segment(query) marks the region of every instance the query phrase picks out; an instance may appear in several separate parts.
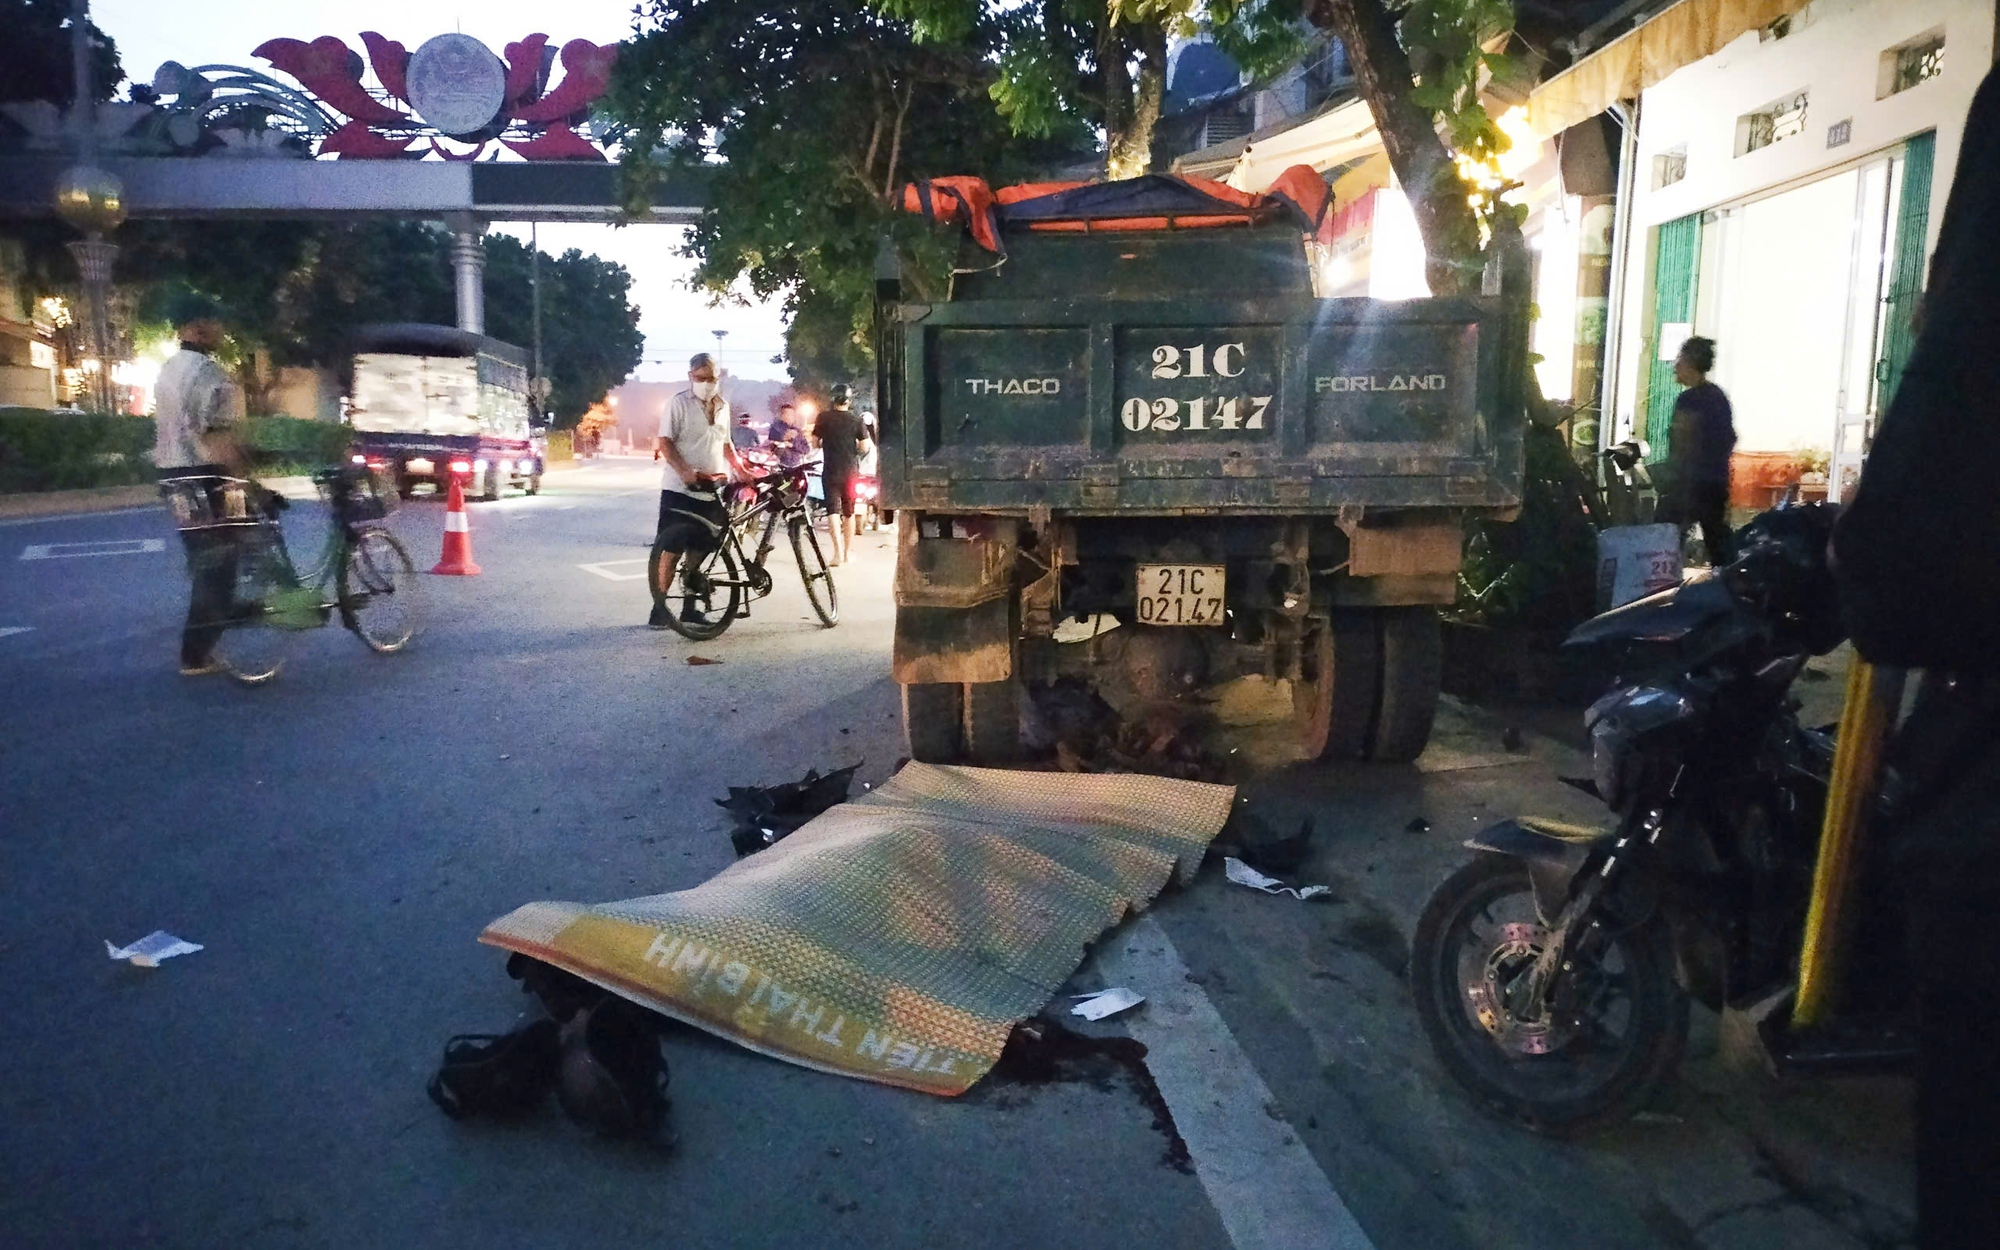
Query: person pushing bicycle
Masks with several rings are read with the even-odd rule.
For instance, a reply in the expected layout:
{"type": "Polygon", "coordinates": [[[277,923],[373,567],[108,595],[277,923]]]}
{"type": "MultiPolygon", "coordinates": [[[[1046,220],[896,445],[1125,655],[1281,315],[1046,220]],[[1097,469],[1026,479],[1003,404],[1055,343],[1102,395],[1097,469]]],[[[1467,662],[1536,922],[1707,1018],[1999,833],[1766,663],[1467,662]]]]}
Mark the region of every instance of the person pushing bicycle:
{"type": "MultiPolygon", "coordinates": [[[[224,477],[246,477],[247,455],[236,435],[245,412],[243,392],[213,355],[225,336],[213,305],[191,295],[181,301],[174,314],[180,349],[162,365],[156,384],[156,445],[153,460],[170,503],[176,489],[202,492],[215,516],[223,515],[227,506],[221,497],[224,477]]],[[[213,651],[232,613],[242,533],[234,529],[181,529],[192,587],[181,640],[180,672],[188,677],[222,671],[213,651]]]]}
{"type": "MultiPolygon", "coordinates": [[[[717,491],[743,470],[732,443],[728,403],[720,392],[717,364],[709,353],[699,353],[689,360],[689,390],[673,395],[663,416],[652,458],[664,461],[656,540],[663,553],[650,585],[653,604],[648,624],[654,630],[674,627],[666,597],[682,554],[705,555],[713,551],[728,520],[727,508],[717,491]]],[[[681,620],[698,625],[707,623],[693,595],[683,599],[681,620]]]]}

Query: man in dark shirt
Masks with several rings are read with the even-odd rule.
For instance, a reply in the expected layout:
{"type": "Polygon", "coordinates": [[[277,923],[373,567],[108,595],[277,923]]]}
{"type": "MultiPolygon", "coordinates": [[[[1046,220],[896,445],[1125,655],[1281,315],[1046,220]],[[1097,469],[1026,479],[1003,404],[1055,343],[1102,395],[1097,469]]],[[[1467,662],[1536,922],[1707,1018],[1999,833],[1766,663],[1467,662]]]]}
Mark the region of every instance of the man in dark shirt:
{"type": "Polygon", "coordinates": [[[1697,336],[1684,341],[1674,364],[1675,380],[1687,389],[1676,399],[1670,431],[1668,484],[1660,500],[1659,519],[1682,526],[1699,525],[1712,564],[1719,565],[1729,560],[1730,534],[1726,521],[1729,490],[1729,463],[1736,441],[1731,404],[1720,387],[1706,379],[1714,364],[1714,340],[1697,336]]]}
{"type": "Polygon", "coordinates": [[[859,464],[871,445],[861,418],[851,410],[852,389],[845,383],[833,387],[831,407],[819,414],[813,429],[813,441],[820,448],[823,458],[822,478],[830,525],[832,554],[829,563],[838,566],[846,561],[855,531],[855,481],[859,464]]]}
{"type": "Polygon", "coordinates": [[[800,421],[795,405],[788,403],[782,405],[769,431],[769,444],[775,450],[781,464],[787,467],[798,463],[809,455],[811,448],[810,440],[800,421]]]}

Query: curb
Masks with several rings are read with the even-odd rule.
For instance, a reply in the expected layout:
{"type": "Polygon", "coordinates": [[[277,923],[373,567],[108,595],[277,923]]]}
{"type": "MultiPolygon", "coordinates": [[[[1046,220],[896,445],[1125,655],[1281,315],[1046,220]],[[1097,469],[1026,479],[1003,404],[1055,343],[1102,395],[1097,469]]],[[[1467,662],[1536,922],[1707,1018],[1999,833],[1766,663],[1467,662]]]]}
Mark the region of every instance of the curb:
{"type": "MultiPolygon", "coordinates": [[[[0,495],[0,519],[35,519],[162,506],[159,487],[153,483],[127,486],[0,495]]],[[[309,476],[260,479],[263,485],[289,499],[309,500],[317,497],[317,488],[309,476]]]]}
{"type": "Polygon", "coordinates": [[[33,518],[115,510],[160,504],[159,488],[153,484],[0,495],[0,518],[33,518]]]}

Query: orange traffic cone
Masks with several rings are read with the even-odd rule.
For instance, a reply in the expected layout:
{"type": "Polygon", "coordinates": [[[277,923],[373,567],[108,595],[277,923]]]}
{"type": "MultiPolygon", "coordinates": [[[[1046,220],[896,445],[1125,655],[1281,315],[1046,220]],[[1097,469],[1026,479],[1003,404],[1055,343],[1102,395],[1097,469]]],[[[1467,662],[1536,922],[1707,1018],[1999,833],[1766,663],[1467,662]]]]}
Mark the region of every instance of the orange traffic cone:
{"type": "Polygon", "coordinates": [[[455,575],[478,575],[482,569],[473,561],[470,542],[468,517],[466,513],[460,474],[451,475],[441,559],[431,570],[432,574],[455,575]]]}

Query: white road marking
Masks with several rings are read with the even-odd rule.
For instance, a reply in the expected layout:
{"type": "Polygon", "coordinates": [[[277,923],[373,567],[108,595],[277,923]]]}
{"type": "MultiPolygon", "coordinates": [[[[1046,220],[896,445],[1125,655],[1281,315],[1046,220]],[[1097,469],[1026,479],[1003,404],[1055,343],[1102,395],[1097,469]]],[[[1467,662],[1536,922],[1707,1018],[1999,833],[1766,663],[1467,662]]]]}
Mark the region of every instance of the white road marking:
{"type": "Polygon", "coordinates": [[[156,538],[30,545],[23,549],[19,559],[25,561],[159,553],[165,550],[165,540],[156,538]]]}
{"type": "Polygon", "coordinates": [[[581,563],[576,567],[608,581],[620,582],[645,579],[646,574],[643,568],[636,572],[616,572],[610,571],[613,566],[647,564],[650,557],[641,557],[590,563],[581,563]]]}
{"type": "Polygon", "coordinates": [[[17,626],[5,627],[0,625],[0,639],[33,631],[34,627],[17,626]]]}
{"type": "Polygon", "coordinates": [[[1198,1176],[1236,1250],[1375,1250],[1295,1130],[1271,1114],[1275,1099],[1203,991],[1188,978],[1188,970],[1164,930],[1150,917],[1138,920],[1100,949],[1096,962],[1107,984],[1127,986],[1149,1000],[1143,1009],[1127,1017],[1126,1031],[1149,1049],[1146,1062],[1186,1144],[1198,1176]]]}

